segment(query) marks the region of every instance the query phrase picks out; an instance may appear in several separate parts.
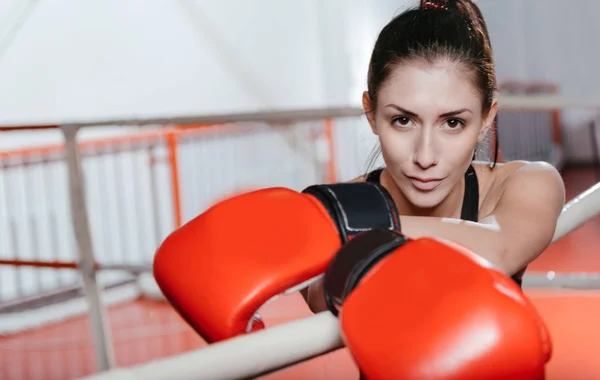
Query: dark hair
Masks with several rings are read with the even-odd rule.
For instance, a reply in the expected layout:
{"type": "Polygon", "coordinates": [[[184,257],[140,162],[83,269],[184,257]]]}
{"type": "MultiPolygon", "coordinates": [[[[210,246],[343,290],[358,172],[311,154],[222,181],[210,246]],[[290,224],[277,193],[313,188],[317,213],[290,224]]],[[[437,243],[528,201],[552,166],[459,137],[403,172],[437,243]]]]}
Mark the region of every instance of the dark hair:
{"type": "MultiPolygon", "coordinates": [[[[458,63],[471,74],[475,85],[480,91],[483,101],[483,114],[487,113],[490,109],[497,89],[494,62],[491,45],[485,21],[478,7],[471,0],[442,0],[432,1],[422,0],[420,7],[407,10],[390,21],[379,34],[372,53],[368,73],[368,93],[373,109],[377,102],[377,95],[381,86],[388,77],[394,65],[416,60],[424,60],[430,63],[443,59],[458,63]]],[[[496,140],[492,167],[496,164],[498,153],[498,137],[496,140]]],[[[371,158],[371,167],[377,157],[377,150],[371,158]]],[[[497,121],[494,119],[494,132],[497,138],[497,121]]]]}

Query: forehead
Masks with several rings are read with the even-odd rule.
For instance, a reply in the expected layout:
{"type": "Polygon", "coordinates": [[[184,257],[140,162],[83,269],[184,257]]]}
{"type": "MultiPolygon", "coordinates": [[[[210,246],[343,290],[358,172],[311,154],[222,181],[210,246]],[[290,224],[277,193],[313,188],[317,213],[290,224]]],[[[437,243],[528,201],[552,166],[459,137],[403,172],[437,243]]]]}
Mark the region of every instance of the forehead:
{"type": "Polygon", "coordinates": [[[377,102],[384,106],[391,103],[418,113],[437,112],[446,112],[462,108],[468,108],[475,112],[481,111],[482,102],[481,94],[473,83],[468,72],[455,63],[439,61],[435,63],[417,62],[395,65],[390,74],[380,89],[377,102]]]}

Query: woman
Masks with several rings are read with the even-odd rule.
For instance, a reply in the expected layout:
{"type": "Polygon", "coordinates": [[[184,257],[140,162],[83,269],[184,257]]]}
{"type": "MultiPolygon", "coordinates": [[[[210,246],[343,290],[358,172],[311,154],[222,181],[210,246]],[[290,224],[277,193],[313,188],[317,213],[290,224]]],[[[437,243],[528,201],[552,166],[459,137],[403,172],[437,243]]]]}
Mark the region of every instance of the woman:
{"type": "MultiPolygon", "coordinates": [[[[387,189],[399,210],[403,234],[412,238],[431,236],[451,240],[482,256],[519,283],[527,265],[542,253],[551,242],[565,198],[564,186],[560,174],[548,163],[519,161],[496,165],[496,153],[492,165],[473,161],[475,151],[495,122],[497,107],[495,70],[491,46],[484,19],[476,5],[469,0],[447,1],[422,1],[419,8],[407,10],[392,20],[378,36],[370,62],[367,91],[363,95],[363,105],[373,133],[378,136],[385,167],[371,172],[355,181],[376,181],[387,189]]],[[[302,293],[313,312],[328,310],[323,299],[323,282],[317,282],[302,293]]]]}

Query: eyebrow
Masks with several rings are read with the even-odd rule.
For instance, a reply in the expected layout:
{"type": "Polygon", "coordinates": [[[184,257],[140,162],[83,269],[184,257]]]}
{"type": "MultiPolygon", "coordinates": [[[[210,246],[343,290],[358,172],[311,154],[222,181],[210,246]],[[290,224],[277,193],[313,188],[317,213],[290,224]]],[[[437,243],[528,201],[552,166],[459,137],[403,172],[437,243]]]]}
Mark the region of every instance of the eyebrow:
{"type": "MultiPolygon", "coordinates": [[[[440,117],[449,117],[458,115],[465,112],[469,112],[472,113],[471,109],[465,108],[464,108],[452,111],[441,114],[440,117]]],[[[389,104],[384,107],[388,107],[396,109],[398,111],[406,114],[413,117],[418,117],[418,115],[417,114],[413,112],[398,106],[394,104],[389,104]]]]}

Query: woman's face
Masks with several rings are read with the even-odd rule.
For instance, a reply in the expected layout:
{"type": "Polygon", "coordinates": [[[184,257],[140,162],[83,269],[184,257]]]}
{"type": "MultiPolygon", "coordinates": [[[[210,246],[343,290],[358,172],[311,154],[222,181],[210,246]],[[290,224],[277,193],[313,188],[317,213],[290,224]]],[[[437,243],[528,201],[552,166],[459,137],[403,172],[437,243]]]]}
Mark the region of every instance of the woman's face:
{"type": "MultiPolygon", "coordinates": [[[[422,62],[413,62],[396,66],[391,74],[379,89],[376,108],[368,117],[374,133],[378,135],[384,160],[391,176],[408,201],[416,207],[426,209],[435,207],[443,201],[462,178],[471,162],[478,140],[482,139],[493,120],[496,110],[495,103],[488,115],[482,115],[482,97],[465,70],[450,62],[440,61],[433,64],[422,62]]],[[[365,94],[363,101],[366,110],[370,110],[369,97],[365,94]]]]}

